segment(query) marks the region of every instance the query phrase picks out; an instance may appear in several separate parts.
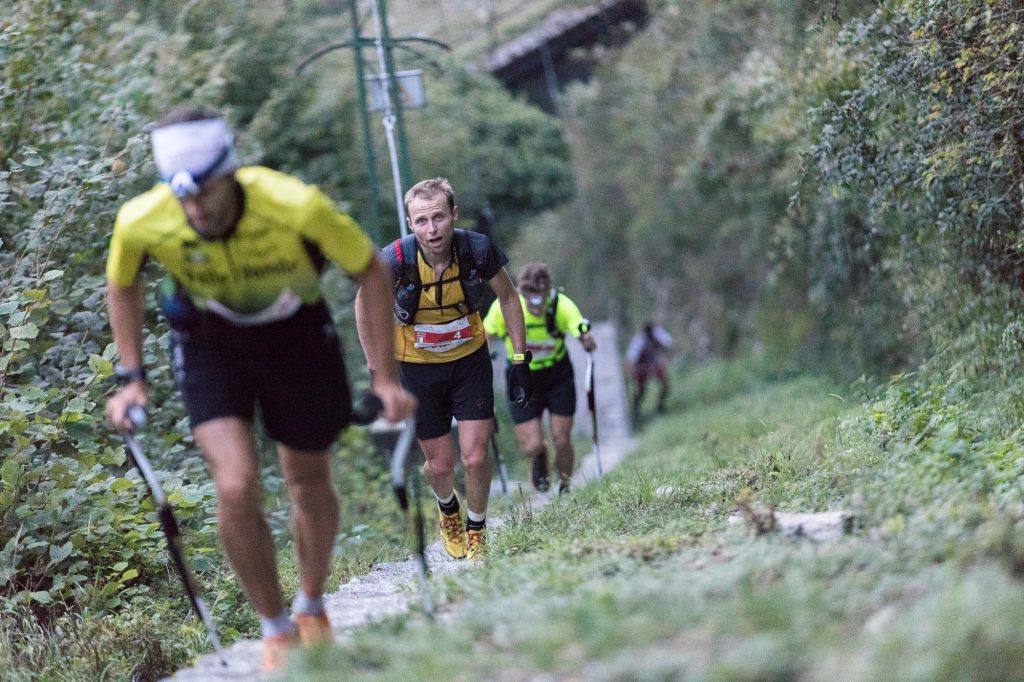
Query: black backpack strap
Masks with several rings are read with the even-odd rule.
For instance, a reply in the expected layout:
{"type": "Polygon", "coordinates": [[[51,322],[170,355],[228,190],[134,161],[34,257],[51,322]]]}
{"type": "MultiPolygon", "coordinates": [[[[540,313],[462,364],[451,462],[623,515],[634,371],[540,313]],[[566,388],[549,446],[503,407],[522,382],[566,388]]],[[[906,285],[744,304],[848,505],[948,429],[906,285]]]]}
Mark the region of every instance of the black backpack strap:
{"type": "Polygon", "coordinates": [[[457,229],[454,232],[455,249],[461,277],[466,278],[471,271],[476,269],[469,238],[465,230],[457,229]]]}
{"type": "Polygon", "coordinates": [[[419,271],[417,260],[417,247],[415,235],[409,234],[396,241],[395,246],[396,254],[401,270],[401,277],[405,283],[413,282],[420,285],[419,271]]]}
{"type": "Polygon", "coordinates": [[[422,288],[417,260],[417,250],[415,235],[407,235],[383,247],[381,251],[383,258],[388,265],[394,286],[394,312],[396,321],[403,325],[413,323],[418,310],[420,294],[422,288]]]}
{"type": "Polygon", "coordinates": [[[465,229],[454,229],[454,241],[456,256],[459,268],[459,278],[463,291],[463,296],[466,307],[468,313],[477,310],[480,302],[478,292],[479,284],[478,265],[474,256],[469,235],[465,229]]]}
{"type": "Polygon", "coordinates": [[[561,338],[565,336],[564,332],[558,329],[556,317],[557,313],[558,299],[559,294],[557,289],[552,289],[552,291],[548,305],[545,310],[545,318],[546,328],[549,335],[554,338],[561,338]]]}

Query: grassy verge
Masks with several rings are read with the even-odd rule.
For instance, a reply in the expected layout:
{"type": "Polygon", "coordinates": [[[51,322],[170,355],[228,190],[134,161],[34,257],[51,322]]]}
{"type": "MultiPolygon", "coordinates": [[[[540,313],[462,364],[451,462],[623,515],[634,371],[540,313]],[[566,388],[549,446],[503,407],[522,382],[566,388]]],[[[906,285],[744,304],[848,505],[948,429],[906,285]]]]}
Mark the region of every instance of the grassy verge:
{"type": "Polygon", "coordinates": [[[648,425],[634,454],[601,481],[537,512],[516,506],[491,540],[486,565],[447,580],[442,616],[432,624],[416,613],[356,633],[349,645],[296,663],[294,679],[586,679],[591,680],[732,679],[1021,679],[1024,675],[1024,588],[1024,536],[1019,485],[1024,462],[1016,436],[970,408],[953,391],[896,382],[875,402],[864,406],[824,379],[803,376],[774,382],[755,370],[721,383],[731,368],[716,366],[687,375],[679,385],[678,411],[648,425]],[[852,510],[858,514],[854,532],[836,541],[818,543],[773,533],[756,536],[734,516],[739,504],[790,511],[852,510]]]}

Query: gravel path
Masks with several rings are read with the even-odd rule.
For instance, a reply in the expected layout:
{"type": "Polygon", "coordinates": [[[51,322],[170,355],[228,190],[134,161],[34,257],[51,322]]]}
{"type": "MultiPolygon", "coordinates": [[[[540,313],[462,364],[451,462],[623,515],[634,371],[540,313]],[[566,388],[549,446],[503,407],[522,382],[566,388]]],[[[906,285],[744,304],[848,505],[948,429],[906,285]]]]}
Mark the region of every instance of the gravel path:
{"type": "MultiPolygon", "coordinates": [[[[337,639],[342,640],[355,628],[407,611],[413,602],[418,602],[414,563],[411,558],[406,561],[376,565],[367,575],[355,577],[325,598],[327,610],[337,639]]],[[[616,466],[632,449],[632,441],[629,430],[625,384],[621,368],[621,356],[615,327],[609,322],[596,323],[592,331],[598,343],[594,364],[601,467],[605,473],[616,466]]],[[[169,679],[178,682],[211,682],[260,679],[261,643],[257,640],[237,641],[225,650],[226,668],[214,653],[199,658],[193,667],[180,670],[169,679]]],[[[577,428],[592,437],[591,422],[584,387],[586,355],[577,343],[570,342],[569,347],[576,374],[580,402],[577,411],[577,428]]],[[[427,548],[427,562],[432,575],[449,573],[473,566],[468,562],[451,560],[437,542],[427,548]]],[[[596,453],[592,451],[582,457],[573,480],[574,487],[578,488],[599,478],[596,453]]],[[[535,507],[542,507],[551,497],[547,494],[534,494],[529,501],[535,507]]],[[[531,490],[526,482],[509,481],[510,493],[520,487],[525,491],[531,490]]],[[[490,529],[498,528],[501,519],[489,519],[490,529]]],[[[496,478],[491,493],[500,494],[500,482],[496,478]]]]}

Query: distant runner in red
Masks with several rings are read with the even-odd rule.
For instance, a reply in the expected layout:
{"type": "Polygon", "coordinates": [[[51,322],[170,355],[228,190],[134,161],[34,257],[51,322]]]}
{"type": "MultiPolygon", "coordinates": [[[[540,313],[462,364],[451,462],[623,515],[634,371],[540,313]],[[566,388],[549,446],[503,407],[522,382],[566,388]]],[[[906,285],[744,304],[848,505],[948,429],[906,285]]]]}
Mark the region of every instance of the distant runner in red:
{"type": "MultiPolygon", "coordinates": [[[[492,475],[485,449],[493,429],[493,374],[480,312],[488,289],[494,292],[507,322],[514,363],[509,383],[510,396],[522,404],[530,399],[531,383],[523,315],[517,291],[505,268],[509,258],[484,234],[453,228],[459,214],[451,184],[442,177],[417,182],[405,195],[404,202],[411,234],[381,249],[395,292],[395,353],[403,386],[417,398],[417,437],[425,457],[424,476],[438,500],[440,533],[446,550],[452,558],[482,559],[485,543],[485,522],[492,475]],[[458,423],[458,442],[464,476],[467,520],[463,527],[460,501],[455,490],[456,447],[450,431],[453,417],[458,423]]],[[[360,328],[364,322],[357,314],[357,321],[360,328]]]]}
{"type": "Polygon", "coordinates": [[[632,337],[626,352],[627,367],[636,385],[632,405],[632,416],[634,420],[638,419],[648,379],[653,375],[661,385],[657,403],[657,412],[664,412],[669,386],[664,356],[665,351],[673,349],[673,340],[670,334],[661,326],[649,322],[632,337]]]}

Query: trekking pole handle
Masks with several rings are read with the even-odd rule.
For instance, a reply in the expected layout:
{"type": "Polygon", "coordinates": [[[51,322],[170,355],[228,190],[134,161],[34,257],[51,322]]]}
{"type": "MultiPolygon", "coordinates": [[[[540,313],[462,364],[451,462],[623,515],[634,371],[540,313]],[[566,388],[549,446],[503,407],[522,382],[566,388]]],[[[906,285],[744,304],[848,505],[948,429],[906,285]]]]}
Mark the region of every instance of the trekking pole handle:
{"type": "Polygon", "coordinates": [[[351,414],[351,420],[353,424],[365,426],[373,422],[378,416],[383,409],[383,403],[379,397],[372,393],[367,393],[360,401],[357,405],[353,406],[351,414]]]}
{"type": "Polygon", "coordinates": [[[145,427],[148,421],[148,417],[144,407],[133,402],[126,410],[126,415],[129,421],[131,422],[133,431],[141,429],[145,427]]]}

